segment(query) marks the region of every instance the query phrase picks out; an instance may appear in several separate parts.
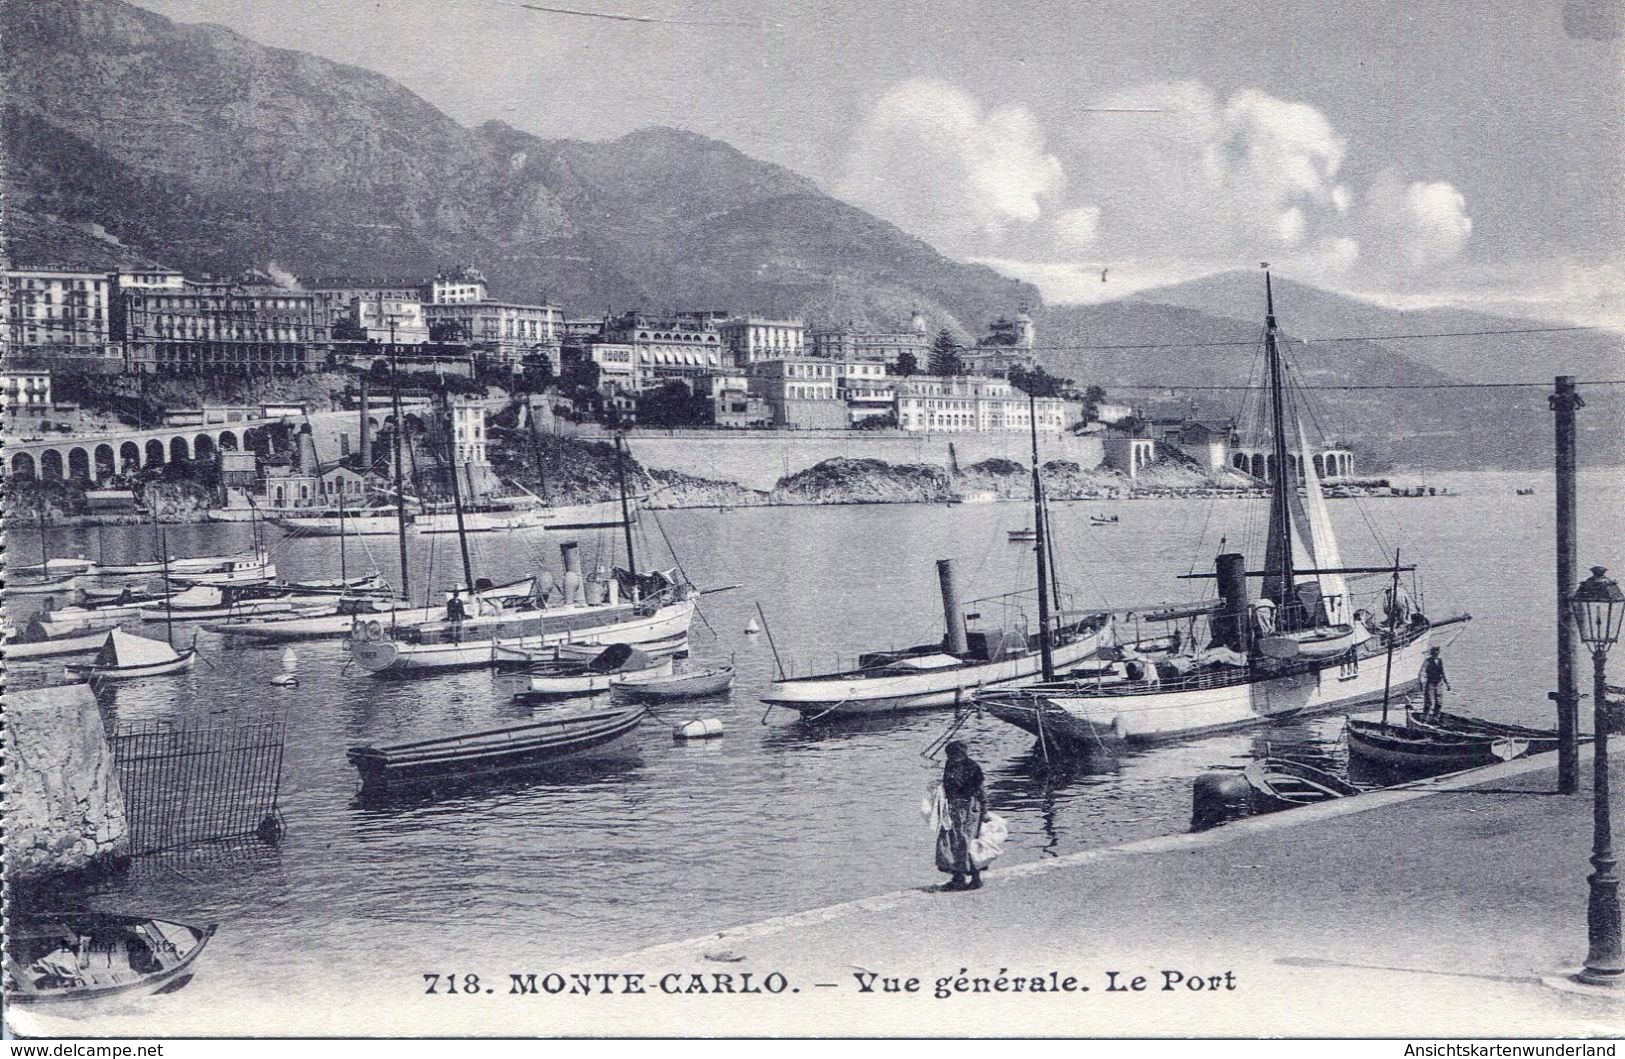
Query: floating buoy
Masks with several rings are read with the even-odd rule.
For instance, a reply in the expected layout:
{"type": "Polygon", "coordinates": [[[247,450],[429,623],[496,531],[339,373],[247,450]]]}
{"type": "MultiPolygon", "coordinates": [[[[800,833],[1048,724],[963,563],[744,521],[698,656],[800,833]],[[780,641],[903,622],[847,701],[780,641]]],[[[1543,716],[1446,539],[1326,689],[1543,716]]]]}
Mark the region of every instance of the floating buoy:
{"type": "Polygon", "coordinates": [[[1251,815],[1251,786],[1242,774],[1235,772],[1214,772],[1198,775],[1193,784],[1192,831],[1202,831],[1251,815]]]}
{"type": "Polygon", "coordinates": [[[281,670],[271,681],[272,686],[285,687],[297,686],[299,682],[296,673],[298,665],[298,658],[292,647],[287,647],[281,655],[281,670]]]}
{"type": "Polygon", "coordinates": [[[298,678],[294,673],[285,671],[272,678],[270,683],[274,686],[283,687],[290,687],[297,686],[299,682],[298,678]]]}
{"type": "Polygon", "coordinates": [[[751,617],[744,631],[745,635],[754,635],[760,633],[760,626],[756,617],[751,617]]]}
{"type": "Polygon", "coordinates": [[[298,663],[297,655],[292,647],[287,647],[282,654],[281,659],[282,669],[286,672],[291,672],[297,669],[298,663]]]}
{"type": "Polygon", "coordinates": [[[672,737],[676,740],[705,739],[716,738],[722,736],[724,732],[724,726],[719,718],[708,718],[701,720],[694,720],[675,726],[672,737]]]}

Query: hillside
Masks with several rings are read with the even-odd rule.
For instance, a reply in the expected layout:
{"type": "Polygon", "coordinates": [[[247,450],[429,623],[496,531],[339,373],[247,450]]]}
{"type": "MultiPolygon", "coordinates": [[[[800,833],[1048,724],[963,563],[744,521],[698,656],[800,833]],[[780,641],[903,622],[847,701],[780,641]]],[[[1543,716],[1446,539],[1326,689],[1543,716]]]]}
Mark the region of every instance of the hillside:
{"type": "Polygon", "coordinates": [[[609,142],[545,141],[497,122],[467,129],[384,76],[308,55],[266,48],[216,26],[179,24],[117,0],[7,0],[0,68],[8,87],[3,118],[10,151],[8,185],[12,257],[20,261],[157,261],[192,272],[226,274],[271,261],[297,275],[422,274],[466,261],[482,266],[499,296],[550,300],[581,312],[616,306],[810,310],[819,318],[895,327],[918,305],[936,321],[964,332],[1037,292],[986,269],[949,260],[890,225],[825,196],[807,178],[745,156],[726,144],[675,129],[645,129],[609,142]]]}

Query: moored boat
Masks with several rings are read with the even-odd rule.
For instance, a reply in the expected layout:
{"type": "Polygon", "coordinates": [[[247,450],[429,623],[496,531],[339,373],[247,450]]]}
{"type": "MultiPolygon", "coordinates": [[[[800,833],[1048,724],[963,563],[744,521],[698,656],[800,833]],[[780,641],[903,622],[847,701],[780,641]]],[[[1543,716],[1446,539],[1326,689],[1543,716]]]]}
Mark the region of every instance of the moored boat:
{"type": "Polygon", "coordinates": [[[611,681],[611,689],[618,694],[656,701],[673,701],[722,694],[731,688],[734,677],[734,666],[726,665],[664,674],[625,675],[611,681]]]}
{"type": "Polygon", "coordinates": [[[1326,770],[1297,759],[1270,755],[1250,762],[1242,771],[1251,791],[1251,808],[1254,813],[1268,813],[1363,793],[1361,788],[1326,770]]]}
{"type": "Polygon", "coordinates": [[[31,620],[23,630],[15,633],[7,626],[3,658],[9,662],[82,653],[96,650],[105,642],[107,629],[94,629],[55,636],[49,636],[37,620],[31,620]]]}
{"type": "Polygon", "coordinates": [[[191,669],[196,657],[195,647],[178,652],[168,643],[137,636],[114,628],[107,635],[95,659],[88,663],[69,663],[64,667],[68,675],[83,678],[118,681],[173,674],[191,669]]]}
{"type": "Polygon", "coordinates": [[[145,917],[97,912],[72,912],[40,915],[8,925],[5,947],[5,995],[9,1004],[71,1004],[120,995],[138,995],[181,988],[191,977],[193,965],[216,930],[216,925],[200,926],[145,917]]]}
{"type": "Polygon", "coordinates": [[[79,583],[80,575],[62,575],[30,581],[20,581],[13,579],[7,579],[5,586],[6,593],[11,596],[46,595],[71,592],[79,583]]]}
{"type": "Polygon", "coordinates": [[[562,662],[544,666],[529,676],[526,689],[514,696],[515,702],[535,702],[592,695],[610,690],[617,678],[634,678],[642,676],[663,676],[672,674],[673,663],[670,657],[655,659],[625,644],[616,644],[603,649],[595,658],[585,662],[562,662]]]}
{"type": "MultiPolygon", "coordinates": [[[[1554,729],[1546,729],[1490,720],[1443,711],[1427,718],[1414,711],[1409,714],[1406,722],[1408,726],[1452,734],[1483,735],[1527,741],[1529,753],[1541,753],[1557,750],[1559,743],[1559,733],[1554,729]]],[[[1577,737],[1581,741],[1589,740],[1591,736],[1582,734],[1577,737]]]]}
{"type": "Polygon", "coordinates": [[[1345,733],[1350,757],[1383,769],[1409,772],[1422,771],[1436,773],[1475,768],[1515,759],[1528,753],[1528,740],[1485,734],[1452,733],[1350,718],[1346,723],[1345,733]]]}
{"type": "Polygon", "coordinates": [[[640,706],[574,712],[514,726],[376,747],[362,746],[349,748],[346,758],[360,773],[363,794],[376,794],[398,787],[520,770],[541,768],[610,751],[634,732],[648,712],[640,706]]]}
{"type": "Polygon", "coordinates": [[[1034,542],[1037,540],[1037,530],[1029,528],[1021,528],[1007,531],[1007,538],[1011,543],[1034,542]]]}
{"type": "MultiPolygon", "coordinates": [[[[386,623],[394,620],[397,611],[409,611],[409,606],[403,602],[387,598],[365,596],[344,598],[333,604],[295,607],[285,611],[203,625],[203,631],[264,641],[276,641],[343,637],[351,635],[355,622],[372,620],[386,623]]],[[[414,616],[420,620],[444,611],[426,611],[416,607],[414,616]]]]}

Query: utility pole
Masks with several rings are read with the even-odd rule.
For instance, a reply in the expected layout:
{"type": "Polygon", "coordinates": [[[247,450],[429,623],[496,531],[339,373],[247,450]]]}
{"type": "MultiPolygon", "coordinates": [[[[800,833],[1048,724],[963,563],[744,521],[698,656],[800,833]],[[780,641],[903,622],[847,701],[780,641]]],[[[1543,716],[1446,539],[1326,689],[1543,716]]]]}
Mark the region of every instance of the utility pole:
{"type": "Polygon", "coordinates": [[[1578,790],[1578,698],[1574,651],[1574,632],[1568,601],[1577,582],[1576,442],[1575,411],[1585,405],[1576,389],[1574,376],[1563,375],[1555,378],[1555,392],[1548,397],[1555,419],[1556,481],[1555,490],[1557,613],[1557,690],[1548,696],[1557,703],[1559,740],[1558,753],[1558,792],[1573,795],[1578,790]]]}

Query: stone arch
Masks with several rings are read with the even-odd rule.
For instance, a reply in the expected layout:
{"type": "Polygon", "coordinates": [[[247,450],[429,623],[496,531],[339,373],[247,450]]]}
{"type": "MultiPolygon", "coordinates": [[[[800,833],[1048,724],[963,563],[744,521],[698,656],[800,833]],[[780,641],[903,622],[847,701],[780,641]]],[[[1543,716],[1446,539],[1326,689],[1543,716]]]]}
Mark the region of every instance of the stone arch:
{"type": "MultiPolygon", "coordinates": [[[[1321,454],[1317,453],[1313,455],[1313,464],[1317,477],[1322,479],[1327,477],[1327,459],[1321,454]]],[[[1336,460],[1336,456],[1332,454],[1331,459],[1333,466],[1335,466],[1336,460]]]]}
{"type": "Polygon", "coordinates": [[[83,447],[74,447],[68,451],[67,467],[68,478],[72,480],[89,480],[91,476],[91,465],[90,454],[83,447]]]}
{"type": "Polygon", "coordinates": [[[1278,469],[1275,454],[1266,454],[1264,458],[1264,463],[1265,477],[1267,481],[1275,481],[1278,469]]]}
{"type": "Polygon", "coordinates": [[[149,468],[162,467],[166,461],[165,447],[162,441],[158,439],[149,439],[145,445],[145,466],[149,468]]]}
{"type": "Polygon", "coordinates": [[[26,452],[17,452],[11,460],[11,473],[17,477],[32,479],[36,474],[36,464],[32,455],[26,452]]]}
{"type": "Polygon", "coordinates": [[[206,433],[201,433],[194,438],[193,449],[195,458],[199,460],[206,460],[213,457],[215,449],[215,442],[213,437],[206,433]]]}
{"type": "Polygon", "coordinates": [[[42,450],[39,463],[41,480],[61,480],[64,476],[63,456],[60,450],[53,448],[42,450]]]}
{"type": "Polygon", "coordinates": [[[169,454],[171,462],[183,462],[189,460],[190,456],[188,451],[186,439],[181,436],[172,437],[169,443],[169,454]]]}
{"type": "Polygon", "coordinates": [[[141,448],[135,441],[127,441],[121,444],[119,451],[119,463],[121,472],[129,473],[139,470],[141,466],[141,448]]]}
{"type": "Polygon", "coordinates": [[[93,453],[93,461],[96,481],[112,477],[118,473],[114,448],[109,444],[103,443],[96,446],[93,453]]]}
{"type": "Polygon", "coordinates": [[[1247,454],[1242,452],[1237,452],[1232,455],[1231,461],[1232,466],[1244,472],[1248,470],[1249,463],[1247,454]]]}
{"type": "Polygon", "coordinates": [[[1259,453],[1253,453],[1250,460],[1251,466],[1251,475],[1256,478],[1261,479],[1265,478],[1267,469],[1264,456],[1259,453]]]}
{"type": "Polygon", "coordinates": [[[238,451],[239,447],[239,440],[237,435],[232,431],[221,431],[218,437],[218,449],[221,451],[238,451]]]}

